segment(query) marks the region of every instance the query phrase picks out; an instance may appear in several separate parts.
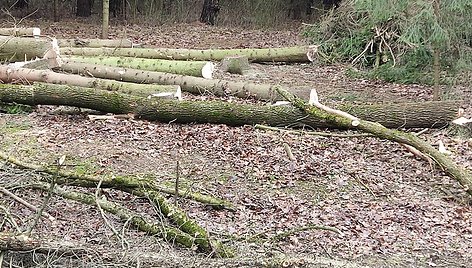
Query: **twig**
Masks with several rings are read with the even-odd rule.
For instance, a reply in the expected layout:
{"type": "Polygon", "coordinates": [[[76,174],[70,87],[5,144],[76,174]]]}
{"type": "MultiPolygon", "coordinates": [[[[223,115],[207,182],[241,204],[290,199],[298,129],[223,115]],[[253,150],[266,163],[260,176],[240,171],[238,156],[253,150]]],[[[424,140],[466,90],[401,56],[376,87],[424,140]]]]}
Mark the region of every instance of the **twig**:
{"type": "Polygon", "coordinates": [[[105,214],[100,204],[99,199],[99,195],[100,189],[102,182],[102,180],[100,180],[96,188],[95,195],[94,193],[95,198],[94,198],[96,206],[99,211],[101,216],[105,223],[110,229],[116,237],[120,240],[122,244],[122,248],[125,249],[129,248],[129,244],[120,234],[110,223],[107,219],[105,214]],[[126,247],[123,246],[126,245],[126,247]]]}
{"type": "Polygon", "coordinates": [[[347,134],[330,133],[326,132],[309,131],[299,130],[288,129],[282,128],[272,127],[264,125],[256,124],[254,127],[257,129],[284,132],[286,133],[303,135],[304,134],[311,135],[315,135],[325,137],[336,137],[343,138],[364,137],[370,137],[374,135],[372,135],[367,133],[347,134]]]}
{"type": "Polygon", "coordinates": [[[179,185],[180,173],[180,169],[179,160],[177,160],[176,163],[176,171],[175,186],[174,203],[175,206],[177,206],[177,203],[179,194],[179,185]]]}
{"type": "Polygon", "coordinates": [[[320,225],[316,225],[310,224],[309,225],[302,227],[298,227],[290,230],[286,232],[281,233],[274,236],[269,239],[271,241],[279,241],[294,234],[304,231],[317,229],[322,230],[331,231],[343,236],[343,233],[338,229],[334,227],[320,225]]]}
{"type": "MultiPolygon", "coordinates": [[[[23,205],[32,211],[33,211],[37,213],[39,210],[40,209],[31,204],[25,200],[11,192],[5,188],[0,186],[0,192],[10,197],[19,203],[23,205]]],[[[44,211],[41,215],[47,218],[52,222],[55,221],[55,218],[51,215],[48,213],[44,211]]]]}
{"type": "MultiPolygon", "coordinates": [[[[17,232],[17,233],[21,233],[21,229],[20,228],[11,214],[8,209],[2,206],[0,206],[0,210],[2,210],[4,212],[5,216],[5,220],[9,222],[14,227],[17,232]]],[[[1,263],[0,261],[0,267],[1,265],[2,261],[1,263]]],[[[0,228],[2,227],[1,225],[0,228]]],[[[3,223],[2,224],[3,226],[3,223]]]]}

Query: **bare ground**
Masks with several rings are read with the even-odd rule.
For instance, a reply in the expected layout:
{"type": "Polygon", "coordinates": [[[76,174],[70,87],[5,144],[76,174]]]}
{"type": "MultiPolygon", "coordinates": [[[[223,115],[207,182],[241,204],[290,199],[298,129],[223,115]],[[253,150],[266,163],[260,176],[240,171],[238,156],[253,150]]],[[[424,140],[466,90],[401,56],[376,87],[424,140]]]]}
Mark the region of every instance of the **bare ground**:
{"type": "MultiPolygon", "coordinates": [[[[222,125],[196,124],[184,125],[127,120],[90,121],[84,114],[72,115],[54,114],[52,107],[39,107],[33,113],[25,115],[0,115],[0,144],[3,150],[18,158],[32,162],[50,164],[62,155],[66,155],[69,168],[93,174],[142,174],[155,176],[156,180],[165,184],[173,184],[177,160],[181,164],[184,186],[229,200],[237,207],[236,211],[215,210],[188,200],[177,201],[195,219],[215,236],[236,248],[238,256],[233,260],[215,260],[201,254],[164,243],[161,238],[149,237],[110,216],[109,221],[119,230],[125,230],[125,244],[115,238],[96,209],[54,197],[45,209],[58,220],[53,223],[42,219],[33,233],[39,238],[88,248],[87,254],[76,257],[65,257],[53,252],[47,257],[32,252],[5,255],[4,266],[11,259],[13,264],[21,266],[112,266],[210,267],[278,265],[317,267],[469,267],[472,260],[472,215],[471,200],[459,184],[428,163],[416,158],[397,144],[372,138],[325,138],[316,136],[284,134],[257,130],[250,126],[234,128],[222,125]],[[309,224],[332,226],[342,231],[342,235],[322,230],[312,230],[297,232],[279,241],[267,240],[274,236],[309,224]],[[297,161],[294,165],[287,158],[283,143],[289,145],[297,161]]],[[[402,85],[348,78],[345,74],[346,66],[320,66],[304,64],[287,65],[254,65],[254,73],[243,78],[224,74],[219,76],[230,79],[318,88],[323,100],[334,104],[344,101],[412,101],[427,100],[431,95],[431,87],[416,85],[402,85]]],[[[304,43],[296,26],[284,31],[215,28],[192,24],[153,27],[113,26],[112,33],[117,37],[128,37],[147,45],[190,48],[287,46],[304,43]]],[[[429,130],[423,137],[435,145],[442,139],[456,161],[472,171],[472,142],[448,136],[446,130],[429,130]]],[[[58,37],[98,37],[99,27],[74,21],[58,24],[28,21],[32,25],[40,25],[45,34],[58,37]]],[[[25,183],[40,175],[5,164],[0,167],[0,183],[5,186],[25,183]]],[[[139,211],[155,211],[148,201],[115,191],[105,190],[106,197],[139,211]]],[[[31,223],[32,212],[5,196],[0,202],[1,206],[8,207],[22,227],[31,223]]],[[[471,89],[463,87],[448,89],[449,96],[463,98],[467,115],[471,114],[471,89]]],[[[13,192],[39,207],[44,200],[44,193],[19,188],[13,192]]],[[[3,224],[1,229],[12,232],[10,224],[3,224]]]]}

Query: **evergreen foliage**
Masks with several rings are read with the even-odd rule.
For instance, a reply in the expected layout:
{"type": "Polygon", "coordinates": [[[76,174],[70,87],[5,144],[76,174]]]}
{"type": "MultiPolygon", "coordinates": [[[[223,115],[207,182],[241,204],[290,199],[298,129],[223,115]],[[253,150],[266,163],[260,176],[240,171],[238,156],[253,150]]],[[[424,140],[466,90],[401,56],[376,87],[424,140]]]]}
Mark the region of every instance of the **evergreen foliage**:
{"type": "Polygon", "coordinates": [[[305,35],[311,38],[312,42],[321,45],[323,60],[327,62],[352,62],[355,67],[362,69],[361,73],[365,74],[371,78],[377,78],[406,83],[432,83],[433,53],[436,49],[440,52],[441,70],[441,77],[450,76],[460,72],[472,70],[472,1],[468,0],[347,0],[342,2],[340,7],[327,13],[319,23],[305,31],[305,35]]]}

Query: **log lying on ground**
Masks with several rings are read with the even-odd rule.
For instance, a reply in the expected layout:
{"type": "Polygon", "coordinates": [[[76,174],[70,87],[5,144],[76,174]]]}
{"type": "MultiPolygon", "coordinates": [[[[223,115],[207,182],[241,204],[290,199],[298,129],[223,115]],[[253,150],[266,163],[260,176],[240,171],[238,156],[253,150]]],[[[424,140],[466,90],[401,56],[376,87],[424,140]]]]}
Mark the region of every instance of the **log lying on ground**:
{"type": "Polygon", "coordinates": [[[101,89],[139,96],[146,97],[151,96],[156,93],[169,92],[180,96],[180,87],[177,85],[138,84],[104,79],[84,77],[79,75],[75,75],[59,73],[54,72],[50,70],[34,70],[26,68],[17,68],[5,65],[0,65],[0,79],[5,83],[19,82],[25,84],[29,84],[33,82],[43,82],[55,84],[62,84],[101,89]]]}
{"type": "Polygon", "coordinates": [[[361,119],[353,116],[342,111],[332,109],[323,105],[318,102],[316,94],[313,94],[314,97],[309,100],[314,104],[310,105],[305,101],[295,96],[282,88],[278,88],[278,92],[300,110],[304,112],[311,117],[328,122],[335,126],[347,128],[355,128],[374,135],[380,138],[389,140],[408,145],[413,147],[426,156],[429,157],[437,163],[443,171],[463,185],[468,193],[472,196],[472,174],[467,170],[454,163],[447,155],[441,153],[430,144],[415,135],[396,130],[389,129],[379,123],[361,119]]]}
{"type": "MultiPolygon", "coordinates": [[[[0,84],[0,101],[30,105],[66,105],[97,110],[109,113],[122,114],[132,113],[138,118],[154,121],[189,123],[189,122],[226,124],[235,126],[244,125],[267,124],[273,126],[305,126],[315,128],[331,128],[340,126],[326,120],[313,117],[308,117],[302,112],[291,106],[278,106],[239,104],[231,102],[219,101],[177,101],[165,99],[146,99],[114,92],[62,85],[51,85],[37,84],[29,86],[21,85],[10,85],[0,84]]],[[[350,112],[364,119],[378,122],[392,128],[407,127],[439,127],[447,124],[450,120],[437,120],[440,116],[434,115],[438,110],[439,105],[452,117],[459,103],[451,102],[427,102],[407,105],[412,113],[405,113],[405,106],[401,104],[382,106],[367,105],[363,106],[349,106],[350,112]],[[421,109],[420,117],[416,117],[415,113],[416,109],[421,109]],[[426,117],[429,113],[433,114],[433,122],[426,117]]]]}
{"type": "Polygon", "coordinates": [[[85,47],[98,48],[102,47],[119,48],[132,48],[133,44],[131,40],[125,39],[81,39],[75,38],[77,39],[58,39],[58,43],[60,47],[85,47]]]}
{"type": "MultiPolygon", "coordinates": [[[[2,62],[6,61],[10,62],[23,61],[38,58],[42,58],[49,59],[55,61],[61,61],[58,59],[59,55],[59,49],[57,45],[57,40],[53,39],[52,40],[44,38],[28,38],[20,37],[0,36],[0,59],[2,62]]],[[[51,64],[52,67],[59,65],[60,64],[51,64]]]]}
{"type": "Polygon", "coordinates": [[[0,28],[0,35],[11,36],[15,36],[19,37],[23,36],[28,37],[38,37],[41,35],[41,31],[40,28],[34,28],[36,27],[32,28],[0,28]]]}
{"type": "Polygon", "coordinates": [[[113,67],[129,68],[134,69],[169,73],[192,76],[201,77],[208,79],[212,79],[214,70],[214,64],[207,61],[180,61],[172,60],[152,59],[125,57],[94,57],[74,56],[63,60],[67,61],[78,62],[95,65],[95,64],[113,67]]]}
{"type": "Polygon", "coordinates": [[[61,48],[60,52],[64,55],[99,56],[117,56],[147,58],[160,59],[185,60],[212,61],[220,61],[229,56],[247,56],[250,62],[311,62],[317,52],[318,46],[299,46],[295,47],[275,48],[251,49],[213,49],[203,50],[181,49],[157,48],[120,48],[116,49],[108,48],[61,48]]]}
{"type": "MultiPolygon", "coordinates": [[[[167,241],[171,243],[175,242],[186,247],[190,248],[196,244],[201,251],[208,253],[213,253],[220,257],[232,257],[233,255],[232,251],[225,247],[221,243],[214,241],[209,241],[209,238],[195,237],[194,234],[189,234],[184,232],[178,228],[163,225],[162,223],[153,223],[148,221],[143,217],[136,213],[118,204],[102,199],[97,199],[92,195],[71,191],[67,191],[59,187],[55,187],[53,193],[62,197],[92,206],[100,206],[100,208],[119,217],[124,222],[130,222],[139,229],[152,235],[157,235],[162,237],[167,241]],[[211,247],[214,245],[218,245],[220,247],[211,247]]],[[[33,186],[34,188],[46,191],[51,188],[45,183],[39,183],[33,186]]]]}

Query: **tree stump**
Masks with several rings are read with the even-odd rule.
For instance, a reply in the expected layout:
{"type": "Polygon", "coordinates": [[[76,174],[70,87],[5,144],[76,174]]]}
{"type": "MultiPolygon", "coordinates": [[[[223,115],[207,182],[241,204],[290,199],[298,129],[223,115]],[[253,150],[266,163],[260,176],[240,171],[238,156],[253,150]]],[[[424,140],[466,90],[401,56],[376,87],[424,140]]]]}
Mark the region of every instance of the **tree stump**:
{"type": "Polygon", "coordinates": [[[221,70],[224,72],[228,72],[234,74],[238,74],[242,75],[246,74],[249,70],[250,69],[248,57],[246,56],[231,56],[224,58],[221,63],[221,70]]]}

